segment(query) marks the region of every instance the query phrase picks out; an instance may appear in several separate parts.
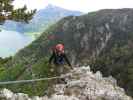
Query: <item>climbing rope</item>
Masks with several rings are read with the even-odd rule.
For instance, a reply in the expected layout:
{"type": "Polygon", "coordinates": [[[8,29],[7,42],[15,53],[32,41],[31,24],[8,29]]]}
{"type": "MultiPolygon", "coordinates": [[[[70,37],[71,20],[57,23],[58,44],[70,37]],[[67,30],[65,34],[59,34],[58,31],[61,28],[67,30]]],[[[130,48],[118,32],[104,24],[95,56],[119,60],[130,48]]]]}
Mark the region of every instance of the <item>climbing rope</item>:
{"type": "MultiPolygon", "coordinates": [[[[47,78],[41,78],[37,79],[25,80],[9,81],[8,81],[1,82],[0,80],[0,85],[8,85],[13,84],[26,83],[30,83],[35,82],[48,80],[59,79],[67,77],[72,75],[72,73],[67,73],[69,74],[63,74],[60,76],[51,77],[47,78]]],[[[90,78],[96,81],[98,81],[96,79],[90,76],[90,78]]]]}
{"type": "Polygon", "coordinates": [[[25,83],[35,82],[40,81],[50,80],[63,78],[71,75],[72,74],[65,74],[67,75],[55,76],[57,77],[44,78],[37,79],[27,80],[22,80],[14,81],[10,81],[0,82],[0,85],[7,85],[12,84],[25,83]]]}

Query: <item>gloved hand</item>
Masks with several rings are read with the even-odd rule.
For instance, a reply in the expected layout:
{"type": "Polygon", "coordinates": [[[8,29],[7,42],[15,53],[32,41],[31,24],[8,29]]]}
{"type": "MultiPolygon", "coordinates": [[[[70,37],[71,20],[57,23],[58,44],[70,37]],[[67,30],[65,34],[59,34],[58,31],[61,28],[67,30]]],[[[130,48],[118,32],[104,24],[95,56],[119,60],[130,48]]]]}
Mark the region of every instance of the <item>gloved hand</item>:
{"type": "Polygon", "coordinates": [[[54,69],[52,68],[51,67],[50,72],[54,72],[54,69]]]}
{"type": "Polygon", "coordinates": [[[73,70],[72,64],[71,66],[70,64],[70,68],[73,70]]]}

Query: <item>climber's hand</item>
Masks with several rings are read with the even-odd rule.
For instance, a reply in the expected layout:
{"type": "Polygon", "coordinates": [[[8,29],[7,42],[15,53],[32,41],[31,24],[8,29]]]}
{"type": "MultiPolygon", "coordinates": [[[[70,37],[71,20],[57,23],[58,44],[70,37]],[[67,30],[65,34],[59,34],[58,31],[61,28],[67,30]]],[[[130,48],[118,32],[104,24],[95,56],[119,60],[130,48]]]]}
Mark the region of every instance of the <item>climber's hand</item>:
{"type": "Polygon", "coordinates": [[[70,67],[72,71],[73,69],[73,68],[71,64],[70,67]]]}
{"type": "Polygon", "coordinates": [[[52,68],[51,67],[50,72],[54,72],[54,69],[52,68]]]}

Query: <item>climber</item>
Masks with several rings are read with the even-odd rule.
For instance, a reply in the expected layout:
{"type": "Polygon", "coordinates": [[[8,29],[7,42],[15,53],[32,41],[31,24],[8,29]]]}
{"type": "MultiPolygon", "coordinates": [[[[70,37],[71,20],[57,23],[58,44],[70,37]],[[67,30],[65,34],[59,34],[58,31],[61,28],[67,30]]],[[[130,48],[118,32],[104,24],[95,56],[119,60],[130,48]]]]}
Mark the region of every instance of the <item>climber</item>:
{"type": "Polygon", "coordinates": [[[64,51],[64,44],[57,44],[53,49],[53,53],[49,60],[49,63],[50,65],[53,60],[54,65],[59,66],[60,65],[64,65],[66,61],[67,63],[71,68],[72,70],[72,67],[67,57],[66,56],[66,55],[64,51]]]}
{"type": "MultiPolygon", "coordinates": [[[[52,50],[53,53],[49,60],[49,64],[51,64],[53,61],[54,65],[54,68],[50,68],[52,69],[51,72],[55,71],[53,72],[55,72],[57,76],[61,76],[59,75],[65,73],[71,69],[69,68],[73,69],[71,65],[71,64],[66,56],[65,52],[64,51],[64,44],[57,44],[52,50]],[[69,66],[71,67],[66,66],[65,67],[65,61],[69,66]]],[[[61,78],[56,80],[58,84],[59,83],[65,83],[66,85],[66,82],[64,78],[61,78]]]]}

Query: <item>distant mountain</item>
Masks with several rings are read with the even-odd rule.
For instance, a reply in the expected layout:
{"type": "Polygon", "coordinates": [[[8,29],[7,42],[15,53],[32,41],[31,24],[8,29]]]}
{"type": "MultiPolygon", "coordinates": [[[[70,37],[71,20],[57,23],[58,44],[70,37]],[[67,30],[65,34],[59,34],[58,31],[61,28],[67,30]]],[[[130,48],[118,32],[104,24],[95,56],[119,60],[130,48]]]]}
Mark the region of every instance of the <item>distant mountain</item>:
{"type": "Polygon", "coordinates": [[[9,20],[5,22],[5,25],[4,23],[3,28],[6,30],[17,31],[22,33],[33,32],[40,32],[44,31],[47,27],[57,21],[63,17],[69,16],[71,15],[78,16],[82,14],[81,12],[77,11],[72,11],[68,10],[52,5],[48,5],[46,8],[38,11],[37,12],[34,16],[32,20],[31,20],[29,24],[22,23],[18,22],[10,21],[9,20]]]}

